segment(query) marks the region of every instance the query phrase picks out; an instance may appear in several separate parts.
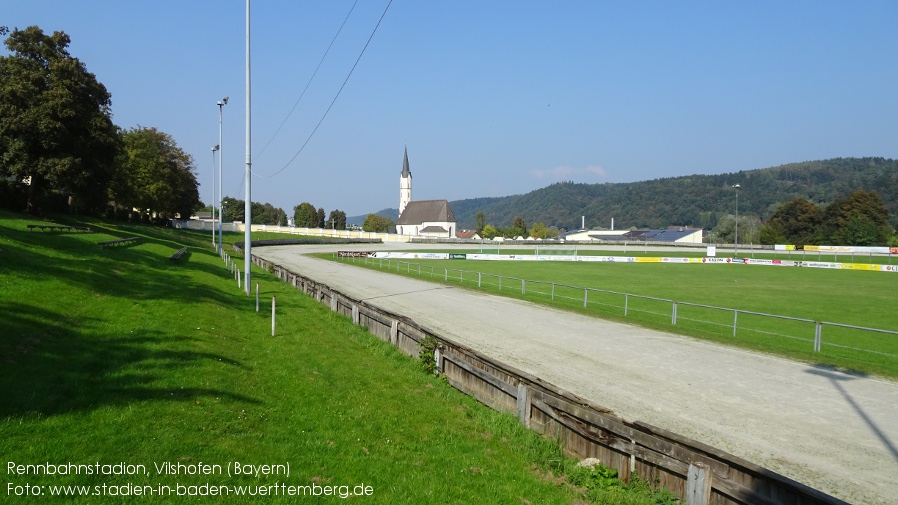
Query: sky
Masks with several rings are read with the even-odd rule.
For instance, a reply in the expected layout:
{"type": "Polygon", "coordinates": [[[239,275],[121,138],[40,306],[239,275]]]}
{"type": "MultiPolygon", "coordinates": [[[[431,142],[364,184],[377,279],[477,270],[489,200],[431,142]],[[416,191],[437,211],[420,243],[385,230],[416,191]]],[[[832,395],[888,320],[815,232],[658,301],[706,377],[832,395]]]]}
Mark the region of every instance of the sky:
{"type": "MultiPolygon", "coordinates": [[[[388,0],[267,0],[251,4],[251,200],[291,210],[303,202],[352,216],[398,206],[400,172],[406,147],[413,179],[413,199],[460,199],[521,194],[558,182],[619,183],[689,175],[735,172],[811,160],[859,156],[898,157],[898,40],[894,33],[898,1],[670,1],[388,0]]],[[[203,202],[213,201],[213,146],[219,143],[219,99],[230,97],[221,110],[223,196],[245,199],[246,142],[246,2],[234,0],[0,0],[0,25],[22,29],[35,24],[46,32],[63,31],[71,37],[70,53],[81,60],[112,95],[113,122],[122,128],[157,127],[193,157],[203,202]]]]}

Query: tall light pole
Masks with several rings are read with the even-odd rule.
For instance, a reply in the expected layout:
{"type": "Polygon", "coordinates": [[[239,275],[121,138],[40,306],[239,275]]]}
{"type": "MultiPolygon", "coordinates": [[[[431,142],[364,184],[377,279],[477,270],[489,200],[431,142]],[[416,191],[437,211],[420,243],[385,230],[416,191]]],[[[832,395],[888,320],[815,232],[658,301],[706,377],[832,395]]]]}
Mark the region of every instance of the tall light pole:
{"type": "Polygon", "coordinates": [[[212,190],[213,193],[211,202],[212,212],[212,241],[213,247],[216,247],[216,235],[215,228],[216,230],[215,211],[216,192],[215,175],[215,171],[216,167],[215,158],[216,158],[215,154],[220,148],[220,144],[212,147],[213,174],[212,181],[213,179],[212,190]]]}
{"type": "Polygon", "coordinates": [[[738,183],[733,186],[736,191],[735,209],[736,209],[735,231],[734,246],[734,257],[738,257],[738,224],[739,219],[738,204],[738,200],[739,190],[741,187],[738,183]]]}
{"type": "MultiPolygon", "coordinates": [[[[223,157],[220,152],[219,157],[219,173],[218,196],[219,210],[218,233],[218,252],[221,252],[222,248],[222,203],[223,198],[222,181],[222,165],[223,157]]],[[[228,103],[228,98],[227,96],[217,102],[219,109],[219,144],[218,147],[221,152],[222,138],[222,107],[228,103]]]]}
{"type": "Polygon", "coordinates": [[[246,295],[250,296],[251,270],[251,148],[251,114],[250,43],[250,0],[246,0],[246,123],[246,144],[245,149],[246,153],[245,166],[245,207],[244,266],[244,286],[246,295]]]}

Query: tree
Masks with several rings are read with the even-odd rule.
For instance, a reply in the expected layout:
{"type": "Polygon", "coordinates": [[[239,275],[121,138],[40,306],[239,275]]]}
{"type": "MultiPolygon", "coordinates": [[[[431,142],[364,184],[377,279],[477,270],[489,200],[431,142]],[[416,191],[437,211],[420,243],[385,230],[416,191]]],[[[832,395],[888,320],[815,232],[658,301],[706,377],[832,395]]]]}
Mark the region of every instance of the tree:
{"type": "Polygon", "coordinates": [[[318,213],[312,204],[308,202],[304,202],[294,208],[294,222],[296,227],[311,228],[317,227],[318,219],[318,213]]]}
{"type": "Polygon", "coordinates": [[[491,224],[486,224],[483,229],[481,236],[484,238],[491,239],[495,238],[499,234],[499,230],[491,224]]]}
{"type": "Polygon", "coordinates": [[[520,216],[515,216],[511,227],[507,228],[503,231],[506,236],[510,238],[516,238],[519,236],[526,236],[528,228],[524,219],[520,216]]]}
{"type": "Polygon", "coordinates": [[[142,218],[151,215],[173,217],[178,214],[183,218],[188,218],[200,205],[199,193],[194,164],[192,157],[181,149],[169,135],[154,128],[137,127],[121,133],[123,148],[116,162],[113,179],[109,191],[110,197],[116,202],[116,206],[123,206],[128,209],[136,208],[140,210],[142,218]]]}
{"type": "Polygon", "coordinates": [[[342,230],[346,229],[346,216],[345,212],[338,210],[331,211],[325,224],[325,228],[329,228],[342,230]]]}
{"type": "Polygon", "coordinates": [[[887,243],[891,231],[888,222],[889,212],[880,196],[874,191],[856,190],[846,198],[838,198],[834,200],[824,209],[820,233],[820,240],[831,245],[883,245],[887,243]],[[849,243],[860,239],[865,244],[849,243]]]}
{"type": "Polygon", "coordinates": [[[362,227],[365,232],[387,232],[395,225],[392,219],[374,214],[368,214],[365,219],[362,227]]]}
{"type": "Polygon", "coordinates": [[[68,53],[70,37],[62,31],[47,35],[36,25],[22,30],[14,29],[4,44],[12,54],[0,57],[0,176],[30,181],[27,187],[27,210],[33,212],[55,195],[91,211],[98,211],[105,206],[115,158],[120,146],[116,128],[111,119],[111,95],[82,62],[68,53]]]}
{"type": "Polygon", "coordinates": [[[530,230],[530,236],[536,238],[545,239],[548,237],[549,231],[548,227],[542,222],[538,222],[533,224],[530,230]]]}
{"type": "Polygon", "coordinates": [[[242,200],[238,200],[231,197],[223,197],[221,203],[221,222],[245,222],[245,202],[242,200]]]}
{"type": "Polygon", "coordinates": [[[814,238],[822,221],[822,213],[820,208],[806,199],[798,197],[779,207],[771,216],[764,225],[761,232],[761,242],[770,245],[778,243],[800,246],[814,242],[814,238]]]}
{"type": "Polygon", "coordinates": [[[318,208],[316,215],[316,226],[314,227],[320,228],[324,228],[325,226],[325,212],[323,208],[318,208]]]}
{"type": "Polygon", "coordinates": [[[483,231],[486,225],[486,220],[485,215],[482,211],[478,211],[475,216],[476,224],[476,231],[478,235],[483,236],[483,231]]]}

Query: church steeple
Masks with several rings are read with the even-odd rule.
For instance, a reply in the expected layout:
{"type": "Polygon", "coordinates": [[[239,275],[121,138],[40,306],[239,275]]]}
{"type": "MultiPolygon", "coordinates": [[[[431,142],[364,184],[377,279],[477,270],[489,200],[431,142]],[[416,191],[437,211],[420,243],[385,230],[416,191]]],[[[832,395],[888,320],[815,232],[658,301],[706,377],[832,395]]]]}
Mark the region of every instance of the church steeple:
{"type": "Polygon", "coordinates": [[[400,191],[399,214],[400,218],[405,208],[412,198],[411,192],[412,188],[412,176],[409,167],[407,152],[407,146],[406,146],[404,155],[403,168],[400,177],[400,191]]]}

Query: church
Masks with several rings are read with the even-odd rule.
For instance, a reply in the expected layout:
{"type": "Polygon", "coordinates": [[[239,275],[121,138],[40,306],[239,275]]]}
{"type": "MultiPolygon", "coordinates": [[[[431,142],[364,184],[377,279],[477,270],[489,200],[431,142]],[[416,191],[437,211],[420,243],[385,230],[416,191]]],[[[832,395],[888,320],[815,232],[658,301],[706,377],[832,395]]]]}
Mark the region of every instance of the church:
{"type": "Polygon", "coordinates": [[[406,146],[404,156],[403,167],[400,176],[400,190],[399,217],[396,227],[397,234],[401,235],[431,238],[453,238],[457,229],[455,218],[447,200],[428,200],[412,201],[412,176],[410,171],[406,146]]]}

